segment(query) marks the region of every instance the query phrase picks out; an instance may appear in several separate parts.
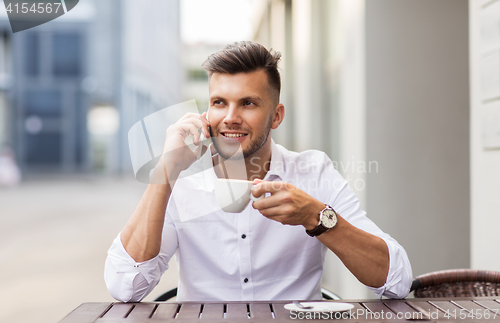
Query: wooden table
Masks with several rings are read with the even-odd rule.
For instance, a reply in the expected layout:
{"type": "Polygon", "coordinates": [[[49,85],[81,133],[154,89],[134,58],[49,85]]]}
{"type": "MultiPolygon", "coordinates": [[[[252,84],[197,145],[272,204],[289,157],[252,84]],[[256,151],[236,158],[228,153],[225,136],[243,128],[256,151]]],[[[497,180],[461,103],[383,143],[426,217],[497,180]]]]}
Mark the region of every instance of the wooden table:
{"type": "Polygon", "coordinates": [[[439,322],[500,322],[500,297],[482,297],[480,298],[447,298],[392,300],[344,300],[340,301],[353,304],[354,308],[350,312],[337,313],[329,312],[317,313],[291,312],[283,308],[287,301],[245,302],[228,302],[224,303],[208,302],[203,303],[193,302],[137,303],[84,303],[65,317],[60,323],[128,323],[187,322],[287,322],[309,319],[325,321],[332,319],[341,319],[353,322],[405,322],[416,321],[439,322]]]}

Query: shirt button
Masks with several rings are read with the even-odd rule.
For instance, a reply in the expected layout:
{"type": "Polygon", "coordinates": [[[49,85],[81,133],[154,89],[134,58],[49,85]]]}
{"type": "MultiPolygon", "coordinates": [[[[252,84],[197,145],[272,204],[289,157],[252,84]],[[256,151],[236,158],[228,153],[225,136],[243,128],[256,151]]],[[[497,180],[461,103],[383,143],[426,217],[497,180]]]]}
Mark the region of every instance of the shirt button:
{"type": "Polygon", "coordinates": [[[245,278],[244,281],[244,283],[247,283],[248,282],[248,278],[245,278]]]}
{"type": "Polygon", "coordinates": [[[241,238],[244,239],[246,238],[246,235],[244,234],[242,234],[241,238]]]}

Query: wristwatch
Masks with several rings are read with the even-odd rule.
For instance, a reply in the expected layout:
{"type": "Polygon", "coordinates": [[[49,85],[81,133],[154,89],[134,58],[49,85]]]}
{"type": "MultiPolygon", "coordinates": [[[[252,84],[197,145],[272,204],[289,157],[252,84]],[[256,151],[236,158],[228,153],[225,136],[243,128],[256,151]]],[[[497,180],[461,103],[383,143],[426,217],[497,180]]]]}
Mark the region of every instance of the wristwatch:
{"type": "Polygon", "coordinates": [[[319,223],[314,229],[310,230],[306,230],[306,232],[309,236],[314,237],[326,232],[332,228],[336,226],[338,219],[338,215],[331,206],[325,204],[325,208],[319,212],[319,223]]]}

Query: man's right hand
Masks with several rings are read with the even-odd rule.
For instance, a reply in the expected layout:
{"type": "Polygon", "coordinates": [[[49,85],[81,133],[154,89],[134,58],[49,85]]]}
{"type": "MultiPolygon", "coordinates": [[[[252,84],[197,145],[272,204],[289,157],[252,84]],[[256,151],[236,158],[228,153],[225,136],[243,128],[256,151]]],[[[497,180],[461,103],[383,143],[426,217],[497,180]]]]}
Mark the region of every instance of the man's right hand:
{"type": "Polygon", "coordinates": [[[199,148],[199,141],[200,135],[197,130],[201,129],[205,137],[209,137],[208,123],[205,113],[201,115],[192,113],[188,113],[177,122],[168,128],[162,158],[155,169],[158,173],[163,173],[160,167],[167,171],[167,176],[163,179],[168,185],[148,185],[148,186],[136,209],[120,234],[123,245],[128,254],[137,262],[142,262],[153,258],[157,256],[161,247],[161,239],[164,222],[165,212],[172,189],[171,185],[180,171],[188,168],[196,159],[196,153],[199,148]],[[189,135],[193,135],[193,141],[198,147],[194,153],[184,141],[189,135]]]}
{"type": "Polygon", "coordinates": [[[172,171],[179,172],[188,168],[196,159],[196,154],[199,149],[203,149],[202,154],[206,152],[206,146],[199,146],[200,135],[198,131],[201,130],[206,139],[210,137],[208,126],[210,125],[206,118],[206,111],[201,115],[193,113],[188,113],[167,129],[163,152],[163,160],[165,168],[168,172],[172,171]],[[186,138],[192,134],[194,143],[197,147],[193,152],[185,142],[186,138]]]}

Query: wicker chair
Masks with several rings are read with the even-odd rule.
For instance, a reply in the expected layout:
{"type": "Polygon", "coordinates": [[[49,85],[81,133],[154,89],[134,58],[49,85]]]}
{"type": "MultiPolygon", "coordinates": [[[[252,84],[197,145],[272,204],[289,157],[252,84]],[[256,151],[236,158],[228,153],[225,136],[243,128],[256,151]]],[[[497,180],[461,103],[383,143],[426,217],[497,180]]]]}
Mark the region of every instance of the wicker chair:
{"type": "Polygon", "coordinates": [[[414,291],[414,296],[418,298],[433,297],[463,297],[500,296],[500,272],[466,269],[458,269],[454,270],[449,270],[433,272],[419,276],[413,281],[410,291],[414,291]]]}

